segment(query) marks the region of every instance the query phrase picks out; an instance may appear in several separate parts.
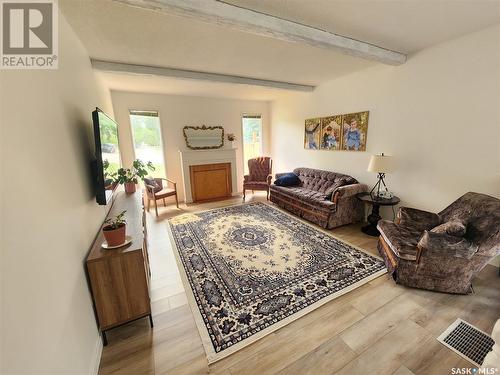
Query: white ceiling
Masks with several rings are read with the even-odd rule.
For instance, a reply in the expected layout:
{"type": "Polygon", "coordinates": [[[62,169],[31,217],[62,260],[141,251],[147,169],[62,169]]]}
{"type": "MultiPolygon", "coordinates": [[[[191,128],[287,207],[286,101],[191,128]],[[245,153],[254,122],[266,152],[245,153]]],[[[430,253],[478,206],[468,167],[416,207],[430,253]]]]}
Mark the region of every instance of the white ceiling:
{"type": "Polygon", "coordinates": [[[412,53],[422,49],[487,27],[500,22],[500,1],[496,0],[306,0],[224,0],[224,2],[318,28],[327,31],[377,45],[392,50],[404,53],[412,53]]]}
{"type": "MultiPolygon", "coordinates": [[[[328,80],[378,64],[333,51],[246,33],[227,28],[189,19],[137,8],[106,0],[58,0],[61,10],[84,44],[92,58],[111,61],[200,71],[311,85],[317,85],[328,80]]],[[[227,0],[226,2],[371,43],[400,52],[411,53],[438,43],[500,22],[500,0],[380,0],[227,0]]],[[[117,89],[128,91],[172,92],[172,86],[184,94],[200,95],[215,88],[225,93],[231,86],[243,96],[246,91],[251,97],[257,93],[273,97],[277,92],[271,89],[250,90],[248,86],[229,85],[200,82],[201,87],[196,89],[196,83],[175,79],[132,76],[128,78],[121,74],[103,74],[104,80],[117,89]]]]}
{"type": "Polygon", "coordinates": [[[273,80],[311,85],[373,65],[372,62],[330,51],[296,43],[287,42],[246,33],[184,18],[158,13],[104,0],[61,0],[59,4],[68,21],[83,42],[92,58],[137,64],[176,68],[273,80]]]}

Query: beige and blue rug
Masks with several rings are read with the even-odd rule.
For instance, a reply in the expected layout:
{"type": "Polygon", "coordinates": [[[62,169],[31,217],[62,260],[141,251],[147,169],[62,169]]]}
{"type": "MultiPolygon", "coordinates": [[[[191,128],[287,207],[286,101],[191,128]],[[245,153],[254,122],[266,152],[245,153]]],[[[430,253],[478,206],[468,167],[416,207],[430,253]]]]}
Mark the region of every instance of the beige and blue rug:
{"type": "Polygon", "coordinates": [[[242,348],[339,296],[377,277],[386,272],[383,261],[337,239],[322,230],[267,204],[261,203],[252,203],[179,216],[169,220],[171,233],[184,284],[204,345],[210,364],[242,348]]]}

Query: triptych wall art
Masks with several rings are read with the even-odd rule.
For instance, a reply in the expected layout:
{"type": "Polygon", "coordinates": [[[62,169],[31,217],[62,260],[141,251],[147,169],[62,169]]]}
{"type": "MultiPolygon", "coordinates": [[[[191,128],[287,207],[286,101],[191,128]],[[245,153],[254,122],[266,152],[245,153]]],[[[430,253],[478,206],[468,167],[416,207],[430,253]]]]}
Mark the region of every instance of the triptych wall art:
{"type": "Polygon", "coordinates": [[[338,115],[319,118],[305,119],[305,130],[304,145],[305,149],[324,150],[337,150],[360,151],[365,151],[367,138],[369,111],[353,113],[342,115],[338,115]]]}

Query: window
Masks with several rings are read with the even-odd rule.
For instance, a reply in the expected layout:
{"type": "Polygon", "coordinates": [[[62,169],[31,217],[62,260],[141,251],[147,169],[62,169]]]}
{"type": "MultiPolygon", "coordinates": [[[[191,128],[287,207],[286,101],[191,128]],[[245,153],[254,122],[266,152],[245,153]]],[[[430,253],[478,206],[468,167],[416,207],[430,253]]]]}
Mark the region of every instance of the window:
{"type": "Polygon", "coordinates": [[[158,111],[130,111],[130,120],[135,154],[135,158],[139,159],[145,163],[152,162],[155,168],[150,174],[155,177],[166,178],[163,146],[162,144],[161,129],[158,111]]]}
{"type": "Polygon", "coordinates": [[[243,148],[244,172],[248,175],[248,160],[262,155],[262,119],[261,115],[243,115],[242,120],[243,148]]]}

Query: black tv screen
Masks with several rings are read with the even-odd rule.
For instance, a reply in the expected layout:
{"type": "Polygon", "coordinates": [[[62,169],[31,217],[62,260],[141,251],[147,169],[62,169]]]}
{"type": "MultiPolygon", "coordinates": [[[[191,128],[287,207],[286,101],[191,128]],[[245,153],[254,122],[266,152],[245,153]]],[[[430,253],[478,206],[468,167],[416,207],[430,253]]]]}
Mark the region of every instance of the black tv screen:
{"type": "Polygon", "coordinates": [[[96,181],[96,200],[98,204],[105,205],[112,199],[113,192],[117,185],[115,182],[114,175],[121,165],[120,158],[118,134],[118,124],[101,110],[97,107],[92,113],[94,130],[95,148],[95,154],[94,173],[96,181]]]}

